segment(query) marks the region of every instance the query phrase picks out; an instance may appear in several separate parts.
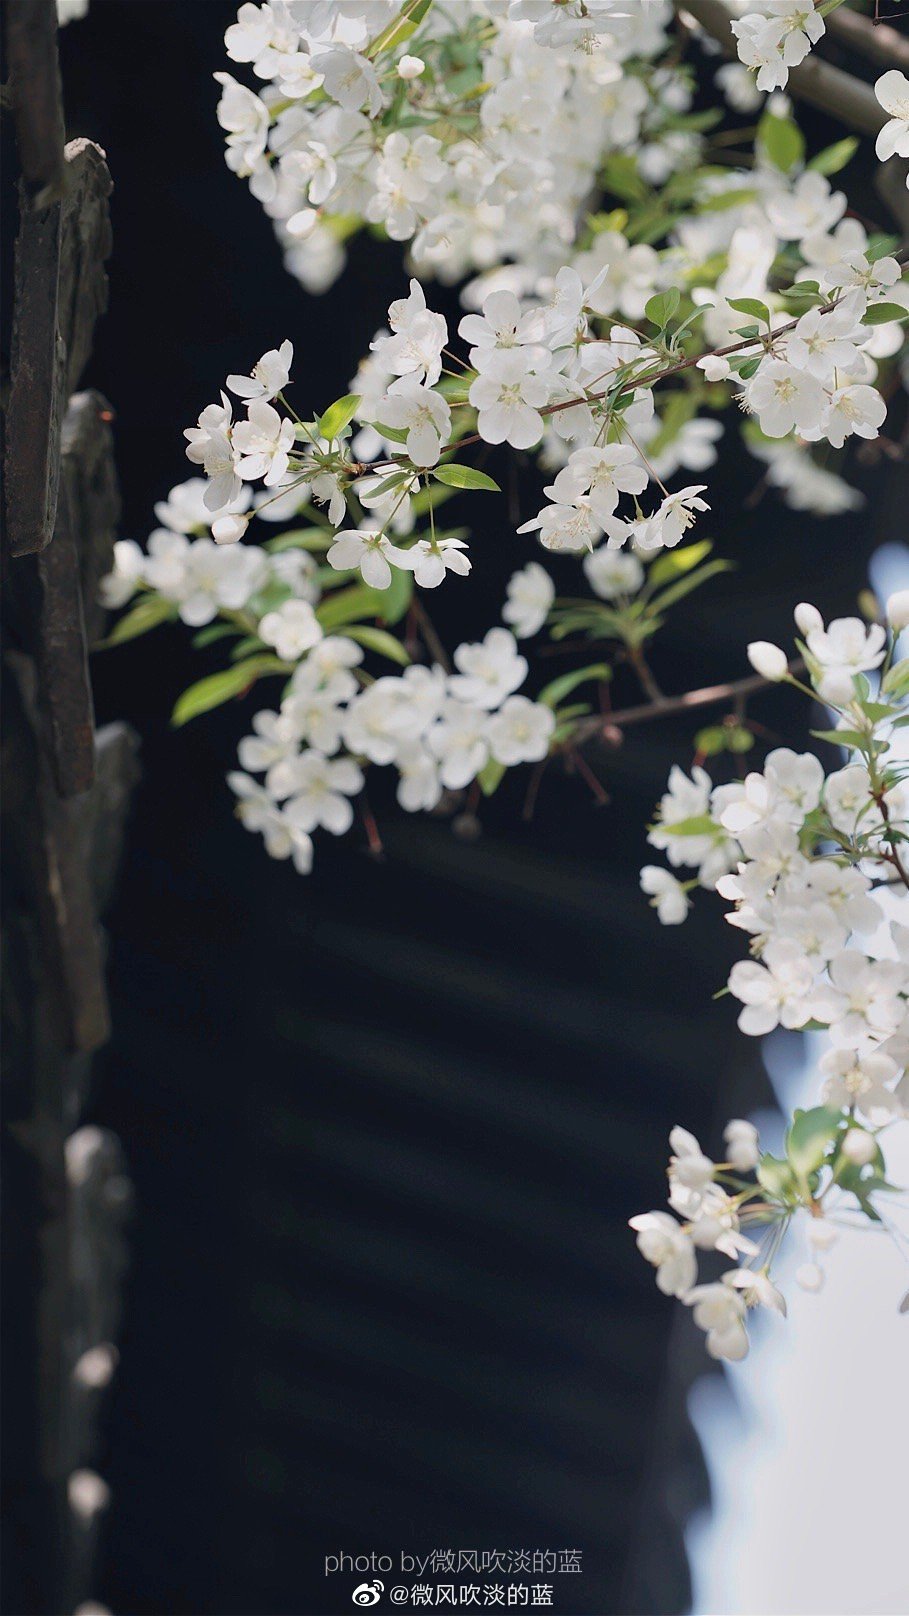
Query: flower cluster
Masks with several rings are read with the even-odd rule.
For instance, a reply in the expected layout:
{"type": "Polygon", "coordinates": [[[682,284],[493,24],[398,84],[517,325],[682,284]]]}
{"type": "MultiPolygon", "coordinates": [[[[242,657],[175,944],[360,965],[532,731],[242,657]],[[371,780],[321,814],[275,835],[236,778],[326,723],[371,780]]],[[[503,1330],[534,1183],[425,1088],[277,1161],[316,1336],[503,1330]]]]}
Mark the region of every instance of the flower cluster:
{"type": "MultiPolygon", "coordinates": [[[[358,571],[373,588],[388,589],[395,570],[411,571],[420,587],[435,588],[450,571],[463,577],[471,570],[465,542],[457,533],[414,535],[415,496],[435,482],[465,489],[496,488],[490,478],[448,458],[463,437],[522,450],[541,444],[545,459],[561,467],[545,491],[548,503],[518,531],[537,532],[544,547],[558,551],[591,551],[600,542],[645,554],[677,546],[707,504],[703,482],[669,491],[663,479],[682,467],[703,469],[714,459],[718,423],[687,414],[661,450],[656,385],[682,371],[702,372],[713,387],[732,382],[742,407],[758,419],[761,443],[786,440],[789,471],[769,453],[772,473],[804,503],[804,480],[797,473],[806,440],[842,446],[848,437],[874,438],[887,416],[870,350],[903,309],[885,300],[900,278],[899,264],[887,254],[876,259],[841,245],[819,276],[802,291],[812,307],[788,320],[755,298],[743,302],[760,323],[739,328],[736,341],[679,363],[671,316],[679,301],[664,294],[648,301],[645,314],[658,329],[651,343],[628,326],[612,325],[598,336],[596,308],[609,269],[601,267],[587,285],[568,264],[559,270],[546,303],[495,290],[458,327],[468,352],[457,373],[442,375],[442,352],[450,353],[447,321],[429,308],[419,282],[389,307],[388,328],[377,334],[348,394],[311,422],[302,421],[287,401],[294,352],[289,340],[262,356],[247,375],[229,375],[219,403],[207,406],[186,436],[188,458],[206,471],[214,541],[235,543],[247,529],[251,483],[262,482],[258,508],[283,514],[307,499],[324,508],[337,534],[327,556],[329,566],[358,571]],[[662,497],[642,507],[640,498],[654,480],[662,497]],[[246,418],[235,419],[230,394],[242,401],[246,418]]],[[[848,505],[833,474],[808,463],[829,510],[848,505]]],[[[672,393],[666,411],[687,395],[672,393]]]]}
{"type": "MultiPolygon", "coordinates": [[[[433,810],[443,797],[472,788],[494,791],[506,769],[546,759],[557,724],[557,702],[520,694],[529,670],[510,627],[493,626],[481,642],[458,645],[450,667],[413,662],[403,641],[361,620],[382,598],[345,581],[358,559],[369,573],[368,559],[353,553],[351,533],[333,538],[326,529],[293,530],[261,545],[216,543],[209,530],[225,520],[206,506],[207,482],[190,478],[155,507],[159,523],[144,549],[129,539],[115,544],[114,569],[102,584],[102,600],[114,609],[137,601],[110,636],[114,644],[174,617],[199,630],[198,644],[233,634],[237,641],[232,668],[204,679],[181,696],[174,714],[178,723],[245,692],[261,677],[280,676],[284,687],[278,709],[254,713],[251,734],[239,743],[240,769],[229,776],[243,824],[261,833],[270,856],[292,859],[301,872],[311,868],[313,829],[344,834],[354,821],[350,799],[362,790],[367,767],[392,765],[397,770],[397,801],[408,812],[433,810]],[[313,552],[348,546],[347,573],[321,575],[313,552]],[[373,675],[364,664],[366,651],[402,665],[392,674],[373,675]]],[[[524,638],[542,626],[555,595],[544,569],[533,567],[513,577],[503,615],[524,638]]],[[[231,513],[247,522],[245,492],[231,513]]]]}
{"type": "MultiPolygon", "coordinates": [[[[177,724],[276,679],[276,694],[255,713],[230,779],[240,818],[273,855],[308,871],[317,828],[339,836],[359,817],[373,849],[379,834],[365,793],[368,769],[390,767],[403,810],[473,814],[511,768],[530,764],[529,807],[546,768],[563,757],[603,802],[585,744],[619,737],[660,694],[645,655],[668,610],[727,566],[691,528],[711,506],[708,478],[730,413],[770,486],[797,510],[835,516],[862,503],[842,472],[848,442],[881,437],[900,370],[909,300],[896,239],[858,220],[833,182],[858,147],[850,137],[811,157],[782,87],[819,38],[839,0],[729,0],[740,57],[714,74],[732,111],[757,116],[754,129],[719,129],[723,108],[695,106],[694,70],[711,42],[670,0],[306,0],[242,5],[225,44],[256,87],[219,72],[227,161],[272,218],[290,270],[313,292],[329,286],[343,268],[346,242],[364,227],[407,245],[412,278],[343,395],[312,420],[293,409],[293,346],[287,339],[235,376],[186,433],[188,459],[205,473],[172,490],[145,549],[121,541],[102,598],[124,612],[109,637],[112,644],[178,617],[231,659],[178,698],[177,724]],[[470,576],[469,530],[439,521],[450,497],[499,489],[467,452],[473,446],[533,451],[546,478],[537,512],[519,525],[587,590],[562,597],[547,567],[532,559],[509,580],[501,625],[447,653],[427,614],[425,592],[470,576]],[[540,689],[518,644],[544,631],[575,660],[540,689]],[[463,286],[456,338],[423,289],[431,276],[463,286]],[[245,542],[250,522],[292,525],[259,543],[245,542]],[[639,682],[631,706],[612,703],[612,680],[639,682]]],[[[668,860],[644,869],[640,882],[666,925],[684,921],[696,886],[718,891],[751,949],[728,976],[744,1033],[757,1036],[778,1026],[823,1030],[820,1104],[793,1117],[780,1157],[765,1152],[749,1122],[733,1120],[716,1163],[684,1129],[671,1133],[669,1209],[632,1220],[662,1290],[689,1303],[715,1357],[744,1357],[750,1305],[786,1311],[769,1273],[790,1220],[805,1211],[819,1252],[840,1215],[882,1220],[887,1186],[880,1136],[909,1107],[909,934],[893,907],[909,888],[909,786],[897,745],[909,694],[909,669],[894,651],[909,603],[892,599],[887,624],[797,612],[799,662],[763,641],[748,648],[758,683],[786,680],[834,710],[835,767],[780,745],[750,774],[742,764],[758,733],[739,702],[723,723],[701,731],[690,775],[674,768],[648,839],[668,860]],[[741,778],[715,784],[703,763],[727,752],[742,765],[741,778]],[[735,1267],[699,1284],[698,1254],[716,1251],[735,1267]]],[[[909,81],[894,69],[874,86],[888,119],[876,142],[880,160],[909,155],[909,81]]]]}
{"type": "Polygon", "coordinates": [[[684,73],[653,64],[665,50],[672,11],[667,1],[565,0],[473,0],[469,6],[430,5],[429,0],[411,0],[400,10],[394,0],[317,0],[305,6],[275,3],[242,5],[224,40],[231,62],[251,68],[257,91],[222,72],[218,116],[227,140],[226,161],[243,178],[274,221],[290,269],[312,290],[323,290],[343,268],[345,239],[361,220],[382,227],[393,240],[410,241],[415,263],[452,281],[507,259],[537,274],[557,264],[605,159],[642,143],[664,175],[689,158],[693,142],[683,123],[692,97],[684,73]]]}
{"type": "Polygon", "coordinates": [[[742,16],[730,23],[736,37],[739,60],[755,72],[758,90],[767,91],[785,88],[790,69],[800,64],[825,33],[823,9],[815,4],[815,0],[762,0],[755,6],[748,0],[748,7],[742,16]]]}
{"type": "Polygon", "coordinates": [[[278,712],[262,710],[253,717],[254,734],[240,742],[239,759],[244,771],[227,777],[239,800],[240,819],[249,829],[261,832],[272,857],[292,857],[298,870],[309,870],[312,856],[311,832],[319,826],[336,835],[346,833],[354,819],[349,797],[362,789],[367,765],[392,765],[398,772],[397,801],[408,812],[433,810],[445,791],[461,791],[492,766],[499,770],[545,758],[556,722],[551,708],[516,693],[528,670],[508,629],[496,627],[480,643],[459,645],[454,654],[455,673],[447,674],[440,665],[406,667],[403,673],[361,681],[362,647],[343,635],[320,639],[295,669],[278,712]],[[251,778],[251,773],[265,776],[261,785],[251,778]]]}
{"type": "MultiPolygon", "coordinates": [[[[801,134],[782,96],[772,96],[759,120],[753,162],[710,164],[709,118],[691,111],[691,71],[669,51],[672,10],[664,1],[484,0],[459,10],[412,0],[399,13],[391,0],[297,8],[279,2],[243,5],[225,40],[232,60],[251,66],[260,94],[224,74],[219,116],[227,134],[227,155],[274,219],[292,270],[319,291],[341,271],[345,240],[364,222],[410,244],[418,272],[454,281],[476,272],[461,293],[482,331],[464,336],[471,348],[470,399],[483,440],[539,449],[547,469],[562,470],[576,448],[633,442],[660,481],[680,468],[703,472],[715,459],[720,423],[704,413],[738,400],[749,415],[745,441],[769,466],[767,481],[797,508],[828,515],[858,499],[834,469],[816,463],[804,445],[878,435],[886,413],[876,376],[900,349],[906,298],[887,238],[871,238],[829,179],[853,154],[855,141],[840,142],[808,164],[801,134]],[[673,378],[661,404],[653,400],[653,379],[673,378]],[[590,208],[599,186],[602,211],[590,208]]],[[[824,11],[804,0],[742,4],[733,28],[762,89],[774,89],[824,32],[824,11]]],[[[385,424],[404,423],[414,465],[433,465],[448,424],[447,401],[429,372],[390,370],[396,397],[385,424]]],[[[877,141],[882,159],[906,145],[907,80],[893,69],[876,86],[891,119],[877,141]]],[[[570,477],[552,503],[576,514],[549,514],[539,528],[558,545],[585,543],[587,489],[563,499],[570,477]]],[[[660,507],[628,516],[647,542],[664,542],[660,507]]],[[[741,65],[729,64],[717,74],[732,102],[742,102],[741,65]]]]}
{"type": "MultiPolygon", "coordinates": [[[[820,1058],[821,1104],[795,1116],[783,1161],[755,1155],[757,1186],[720,1190],[730,1165],[716,1169],[678,1129],[670,1175],[670,1204],[684,1221],[669,1232],[665,1213],[634,1221],[645,1256],[658,1263],[708,1331],[708,1349],[722,1356],[741,1357],[748,1345],[740,1327],[747,1287],[738,1272],[716,1286],[692,1289],[693,1248],[711,1245],[737,1259],[741,1248],[706,1239],[701,1220],[736,1232],[741,1213],[778,1231],[800,1207],[819,1219],[845,1200],[873,1219],[879,1217],[871,1197],[888,1189],[879,1140],[881,1130],[909,1113],[909,769],[901,760],[897,743],[909,701],[909,659],[893,660],[900,632],[909,622],[909,591],[888,601],[887,625],[850,618],[825,624],[814,606],[797,607],[798,645],[811,687],[800,684],[780,647],[761,641],[749,646],[751,664],[766,681],[792,683],[834,711],[836,727],[815,734],[847,755],[847,761],[828,771],[817,755],[775,748],[759,770],[728,784],[713,785],[705,769],[674,770],[648,840],[667,855],[672,870],[648,865],[641,882],[667,925],[684,920],[695,885],[712,888],[734,906],[727,919],[750,938],[750,958],[732,965],[727,990],[741,1005],[738,1027],[749,1036],[762,1036],[777,1027],[824,1029],[827,1047],[820,1058]],[[671,870],[695,871],[682,881],[671,870]]],[[[804,1276],[810,1287],[819,1284],[814,1266],[804,1276]]]]}

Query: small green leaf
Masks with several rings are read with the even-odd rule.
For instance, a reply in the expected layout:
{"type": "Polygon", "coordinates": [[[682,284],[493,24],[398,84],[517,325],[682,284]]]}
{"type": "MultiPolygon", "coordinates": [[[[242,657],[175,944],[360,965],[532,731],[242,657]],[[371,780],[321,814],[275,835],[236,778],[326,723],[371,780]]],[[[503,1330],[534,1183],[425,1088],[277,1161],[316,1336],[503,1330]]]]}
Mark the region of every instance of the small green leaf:
{"type": "Polygon", "coordinates": [[[370,625],[357,624],[346,627],[346,636],[367,648],[402,666],[409,666],[411,659],[401,642],[386,631],[370,625]]]}
{"type": "Polygon", "coordinates": [[[715,823],[707,814],[693,816],[670,823],[661,823],[660,827],[663,832],[675,836],[712,836],[719,837],[723,835],[722,828],[715,823]]]}
{"type": "Polygon", "coordinates": [[[201,649],[221,639],[239,635],[242,631],[236,627],[225,624],[214,623],[207,626],[194,635],[191,642],[194,648],[201,649]]]}
{"type": "Polygon", "coordinates": [[[728,211],[734,207],[738,207],[756,199],[758,192],[753,188],[738,188],[723,191],[697,201],[697,213],[728,211]]]}
{"type": "Polygon", "coordinates": [[[315,610],[317,618],[326,634],[363,618],[376,615],[375,602],[377,592],[362,584],[355,584],[333,593],[330,599],[321,601],[315,610]]]}
{"type": "Polygon", "coordinates": [[[175,619],[177,615],[177,607],[171,602],[167,601],[156,595],[146,597],[116,622],[108,635],[96,648],[101,649],[124,643],[149,631],[165,621],[175,619]]]}
{"type": "Polygon", "coordinates": [[[861,323],[871,326],[893,322],[899,322],[909,318],[909,309],[900,304],[884,302],[870,306],[863,315],[861,323]]]}
{"type": "Polygon", "coordinates": [[[273,654],[253,657],[203,679],[190,686],[178,699],[173,710],[171,721],[175,727],[180,727],[191,719],[215,708],[248,690],[262,675],[288,672],[288,665],[273,654]]]}
{"type": "Polygon", "coordinates": [[[757,1180],[769,1197],[787,1204],[792,1204],[799,1199],[799,1187],[790,1165],[787,1161],[765,1153],[761,1158],[756,1171],[757,1180]]]}
{"type": "Polygon", "coordinates": [[[680,305],[681,297],[679,290],[673,286],[665,291],[652,296],[645,305],[645,314],[648,320],[661,329],[665,327],[680,305]]]}
{"type": "Polygon", "coordinates": [[[815,738],[823,740],[840,747],[859,749],[867,744],[868,736],[857,731],[848,729],[840,730],[811,730],[811,735],[815,738]]]}
{"type": "Polygon", "coordinates": [[[703,540],[689,545],[665,551],[648,568],[648,581],[655,586],[668,582],[692,570],[710,553],[713,543],[709,540],[703,540]]]}
{"type": "Polygon", "coordinates": [[[767,111],[761,118],[758,127],[758,139],[774,166],[787,173],[803,160],[805,148],[804,137],[795,122],[789,118],[780,117],[767,111]]]}
{"type": "Polygon", "coordinates": [[[554,709],[582,683],[590,681],[606,682],[612,678],[612,669],[608,664],[598,663],[566,673],[547,684],[537,697],[538,701],[554,709]]]}
{"type": "Polygon", "coordinates": [[[433,3],[433,0],[407,0],[401,11],[381,32],[371,44],[368,52],[369,58],[373,59],[382,52],[396,48],[407,41],[414,33],[433,3]]]}
{"type": "Polygon", "coordinates": [[[888,670],[882,682],[882,689],[885,693],[898,699],[909,693],[909,656],[897,662],[888,670]]]}
{"type": "Polygon", "coordinates": [[[758,319],[769,323],[770,317],[770,312],[766,304],[759,300],[751,298],[742,298],[738,299],[727,300],[731,308],[735,311],[750,315],[758,319]]]}
{"type": "Polygon", "coordinates": [[[404,483],[411,479],[411,473],[404,471],[398,471],[383,478],[369,492],[369,497],[373,499],[378,498],[403,487],[404,483]]]}
{"type": "Polygon", "coordinates": [[[661,612],[714,577],[734,569],[734,564],[728,561],[717,559],[693,570],[665,589],[649,603],[648,610],[661,612]]]}
{"type": "Polygon", "coordinates": [[[335,536],[333,532],[321,527],[311,527],[306,529],[289,530],[266,542],[264,547],[271,553],[279,553],[297,548],[312,552],[326,551],[331,545],[335,536]]]}
{"type": "Polygon", "coordinates": [[[406,430],[391,428],[383,423],[375,422],[375,429],[381,436],[391,441],[401,444],[406,443],[408,434],[406,430]]]}
{"type": "Polygon", "coordinates": [[[320,417],[319,428],[321,436],[329,440],[334,439],[351,421],[355,415],[361,401],[360,395],[349,394],[340,398],[330,405],[320,417]]]}
{"type": "Polygon", "coordinates": [[[808,162],[807,168],[829,177],[841,171],[851,160],[858,148],[859,142],[855,136],[848,136],[825,148],[808,162]]]}
{"type": "Polygon", "coordinates": [[[470,466],[457,463],[448,463],[434,468],[432,475],[440,482],[457,489],[468,489],[501,492],[499,486],[492,478],[470,466]]]}
{"type": "Polygon", "coordinates": [[[265,650],[265,643],[256,634],[244,636],[230,651],[230,660],[235,663],[254,653],[265,650]]]}
{"type": "Polygon", "coordinates": [[[626,202],[642,202],[648,194],[646,185],[639,174],[636,158],[629,153],[613,153],[606,160],[601,170],[601,176],[604,190],[626,202]]]}
{"type": "Polygon", "coordinates": [[[805,1110],[797,1110],[786,1134],[785,1149],[787,1158],[797,1176],[803,1182],[824,1163],[831,1145],[842,1123],[842,1111],[830,1107],[820,1106],[805,1110]]]}

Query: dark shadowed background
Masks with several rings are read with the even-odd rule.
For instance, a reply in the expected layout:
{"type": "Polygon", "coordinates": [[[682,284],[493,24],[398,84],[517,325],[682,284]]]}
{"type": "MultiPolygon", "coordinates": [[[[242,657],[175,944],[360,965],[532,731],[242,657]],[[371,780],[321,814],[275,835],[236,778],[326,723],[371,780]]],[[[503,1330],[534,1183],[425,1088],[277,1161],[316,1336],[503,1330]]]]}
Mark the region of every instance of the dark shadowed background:
{"type": "MultiPolygon", "coordinates": [[[[672,760],[690,761],[693,725],[633,731],[623,752],[590,756],[613,801],[600,809],[581,778],[550,770],[531,824],[520,820],[524,782],[509,782],[486,810],[481,841],[459,842],[446,823],[401,815],[381,786],[375,795],[388,855],[375,863],[358,832],[339,845],[323,835],[310,879],[273,863],[236,822],[223,778],[260,695],[173,732],[167,718],[178,692],[218,660],[190,650],[188,631],[172,628],[95,659],[98,719],[126,718],[141,732],[143,768],[117,904],[108,921],[114,1040],[98,1064],[95,1118],[121,1135],[137,1196],[120,1365],[108,1406],[102,1472],[113,1487],[96,1592],[115,1612],[321,1615],[347,1609],[358,1575],[323,1577],[325,1555],[473,1548],[582,1550],[584,1574],[551,1578],[561,1614],[684,1610],[688,1593],[680,1526],[703,1487],[677,1376],[666,1376],[672,1313],[634,1249],[626,1218],[660,1201],[668,1128],[683,1120],[715,1145],[717,1120],[764,1096],[753,1050],[735,1035],[733,1004],[710,1002],[737,948],[706,899],[684,929],[662,930],[636,888],[647,820],[672,760]]],[[[154,525],[152,503],[190,473],[181,436],[224,381],[288,335],[295,342],[295,403],[315,410],[345,391],[360,354],[407,282],[399,248],[363,240],[334,290],[313,300],[288,276],[263,211],[225,167],[215,109],[231,5],[215,0],[92,0],[90,15],[60,36],[69,132],[101,142],[114,178],[111,297],[88,377],[114,404],[126,536],[143,539],[154,525]]],[[[670,691],[744,673],[747,639],[787,637],[792,603],[807,593],[824,609],[849,607],[862,584],[878,516],[815,523],[750,495],[761,470],[736,449],[710,476],[714,511],[703,525],[741,565],[684,608],[655,652],[658,675],[670,691]]],[[[448,642],[482,633],[498,617],[508,574],[534,553],[513,527],[538,509],[539,475],[504,458],[489,461],[507,495],[472,499],[474,575],[439,592],[437,622],[448,642]]],[[[787,698],[775,694],[759,716],[793,739],[787,698]]],[[[429,301],[457,322],[456,298],[440,289],[429,301]]],[[[564,589],[574,588],[574,563],[553,566],[564,589]]],[[[622,676],[616,702],[637,699],[622,676]]],[[[870,493],[884,472],[858,474],[870,493]]]]}

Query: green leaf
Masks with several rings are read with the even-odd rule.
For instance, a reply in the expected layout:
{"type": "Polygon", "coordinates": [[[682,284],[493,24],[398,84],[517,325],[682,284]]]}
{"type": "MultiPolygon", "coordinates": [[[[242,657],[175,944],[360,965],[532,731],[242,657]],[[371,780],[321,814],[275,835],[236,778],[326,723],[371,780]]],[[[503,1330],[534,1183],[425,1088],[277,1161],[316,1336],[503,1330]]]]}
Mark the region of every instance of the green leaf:
{"type": "Polygon", "coordinates": [[[588,681],[606,682],[612,678],[612,669],[608,664],[598,663],[574,670],[559,677],[547,684],[539,694],[538,701],[554,709],[581,684],[588,681]]]}
{"type": "Polygon", "coordinates": [[[412,36],[432,5],[433,0],[407,0],[400,13],[381,32],[369,47],[368,55],[371,60],[384,51],[394,49],[404,43],[412,36]]]}
{"type": "Polygon", "coordinates": [[[821,1167],[827,1157],[829,1149],[842,1123],[842,1111],[830,1107],[821,1106],[802,1111],[797,1109],[786,1135],[785,1144],[786,1156],[798,1178],[804,1183],[810,1175],[821,1167]]]}
{"type": "Polygon", "coordinates": [[[393,569],[392,581],[387,591],[373,591],[376,602],[375,614],[386,624],[392,626],[403,618],[413,598],[414,586],[414,577],[411,572],[400,569],[393,569]]]}
{"type": "Polygon", "coordinates": [[[176,606],[156,595],[146,597],[116,622],[107,637],[98,644],[96,649],[102,649],[124,643],[147,632],[168,620],[175,620],[178,614],[176,606]]]}
{"type": "Polygon", "coordinates": [[[491,758],[478,773],[477,779],[483,794],[488,797],[494,794],[506,771],[506,766],[491,758]]]}
{"type": "Polygon", "coordinates": [[[471,489],[500,492],[499,486],[492,478],[470,466],[457,463],[448,463],[435,468],[432,474],[435,479],[456,489],[471,489]]]}
{"type": "Polygon", "coordinates": [[[770,1198],[790,1205],[799,1199],[799,1185],[788,1162],[766,1153],[761,1158],[756,1171],[757,1180],[770,1198]]]}
{"type": "Polygon", "coordinates": [[[897,236],[877,233],[870,236],[865,251],[865,255],[872,264],[885,256],[891,255],[901,247],[901,238],[897,236]]]}
{"type": "Polygon", "coordinates": [[[325,633],[330,633],[349,624],[370,618],[378,618],[387,624],[393,625],[404,615],[412,597],[414,576],[410,573],[396,568],[392,570],[392,581],[386,590],[380,591],[363,584],[354,584],[334,593],[330,600],[323,600],[316,608],[316,615],[325,633]]]}
{"type": "Polygon", "coordinates": [[[266,542],[264,547],[271,553],[279,553],[297,548],[315,552],[327,550],[333,542],[335,536],[333,532],[321,527],[310,527],[305,529],[289,530],[266,542]]]}
{"type": "Polygon", "coordinates": [[[722,828],[715,823],[708,814],[687,817],[682,820],[669,823],[661,823],[661,829],[664,833],[676,836],[703,836],[707,835],[719,837],[723,835],[722,828]]]}
{"type": "Polygon", "coordinates": [[[783,295],[788,299],[823,301],[820,292],[818,283],[812,280],[798,281],[784,291],[783,295]]]}
{"type": "Polygon", "coordinates": [[[703,540],[689,545],[665,551],[648,568],[648,581],[653,585],[657,586],[674,579],[690,571],[710,553],[713,543],[709,540],[703,540]]]}
{"type": "Polygon", "coordinates": [[[330,599],[321,601],[315,609],[317,618],[326,634],[363,618],[377,615],[376,606],[377,591],[363,584],[356,584],[334,592],[330,599]]]}
{"type": "Polygon", "coordinates": [[[375,422],[375,429],[381,436],[393,442],[405,444],[408,434],[406,430],[391,428],[383,423],[375,422]]]}
{"type": "Polygon", "coordinates": [[[386,631],[372,626],[359,624],[350,626],[346,629],[347,637],[382,656],[403,666],[409,666],[411,659],[401,642],[386,631]]]}
{"type": "Polygon", "coordinates": [[[851,729],[835,730],[815,730],[809,731],[814,738],[823,740],[840,747],[859,749],[866,745],[868,739],[867,735],[851,729]]]}
{"type": "Polygon", "coordinates": [[[648,320],[661,329],[665,327],[680,305],[681,295],[676,287],[671,287],[664,292],[652,296],[645,305],[645,314],[648,320]]]}
{"type": "Polygon", "coordinates": [[[319,426],[320,435],[329,440],[337,438],[339,434],[352,420],[361,401],[360,395],[348,394],[340,398],[330,405],[320,417],[319,426]]]}
{"type": "Polygon", "coordinates": [[[663,611],[717,575],[733,570],[734,564],[725,560],[717,559],[695,569],[664,590],[649,603],[648,611],[663,611]]]}
{"type": "Polygon", "coordinates": [[[754,188],[737,188],[723,191],[711,196],[698,200],[697,207],[697,213],[726,211],[755,200],[758,193],[754,188]]]}
{"type": "Polygon", "coordinates": [[[887,694],[899,699],[909,692],[909,657],[901,659],[888,670],[882,682],[882,690],[887,694]]]}
{"type": "Polygon", "coordinates": [[[192,637],[192,644],[194,648],[201,649],[224,638],[239,635],[242,631],[236,627],[225,624],[213,623],[202,629],[192,637]]]}
{"type": "Polygon", "coordinates": [[[874,326],[885,323],[902,321],[909,318],[909,309],[900,304],[884,302],[870,306],[862,317],[862,323],[870,326],[874,326]]]}
{"type": "Polygon", "coordinates": [[[375,487],[370,490],[370,498],[374,499],[394,491],[402,487],[406,481],[411,480],[411,473],[404,471],[400,471],[391,474],[380,480],[375,487]]]}
{"type": "Polygon", "coordinates": [[[770,312],[766,304],[759,300],[751,298],[742,298],[738,299],[727,300],[731,308],[738,312],[750,315],[758,319],[769,323],[770,317],[770,312]]]}
{"type": "Polygon", "coordinates": [[[758,127],[758,139],[772,163],[780,170],[787,173],[803,160],[805,148],[804,136],[792,119],[779,117],[767,111],[761,118],[758,127]]]}
{"type": "Polygon", "coordinates": [[[191,686],[179,697],[172,714],[171,723],[176,727],[180,727],[193,718],[213,709],[244,693],[264,674],[288,673],[288,665],[274,655],[263,655],[250,658],[231,667],[204,678],[191,686]]]}
{"type": "Polygon", "coordinates": [[[625,153],[613,153],[606,161],[601,171],[602,182],[604,190],[627,202],[642,202],[648,194],[647,186],[639,175],[636,158],[625,153]]]}
{"type": "Polygon", "coordinates": [[[257,635],[253,634],[245,636],[231,649],[230,658],[231,662],[237,662],[253,653],[265,650],[265,643],[257,635]]]}
{"type": "Polygon", "coordinates": [[[807,168],[827,176],[831,176],[841,171],[851,160],[858,148],[859,142],[855,136],[848,136],[825,148],[808,162],[807,168]]]}

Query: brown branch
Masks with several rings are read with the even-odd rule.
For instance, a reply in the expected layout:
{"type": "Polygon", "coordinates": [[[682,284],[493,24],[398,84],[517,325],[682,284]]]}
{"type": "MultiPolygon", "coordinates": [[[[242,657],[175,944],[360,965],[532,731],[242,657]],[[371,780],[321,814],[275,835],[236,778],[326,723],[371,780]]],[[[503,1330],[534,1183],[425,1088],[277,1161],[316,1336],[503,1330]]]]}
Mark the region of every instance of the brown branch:
{"type": "MultiPolygon", "coordinates": [[[[621,739],[621,731],[636,724],[674,716],[725,702],[739,702],[743,698],[767,687],[770,682],[761,674],[753,674],[740,680],[696,689],[677,696],[666,697],[621,710],[600,714],[580,721],[575,727],[567,745],[574,747],[594,739],[611,740],[617,745],[621,739]]],[[[796,675],[803,670],[804,665],[800,658],[789,663],[789,672],[796,675]]]]}
{"type": "Polygon", "coordinates": [[[895,67],[909,72],[909,41],[899,34],[896,29],[885,24],[875,24],[869,17],[843,7],[825,18],[828,33],[868,60],[884,68],[895,67]]]}

